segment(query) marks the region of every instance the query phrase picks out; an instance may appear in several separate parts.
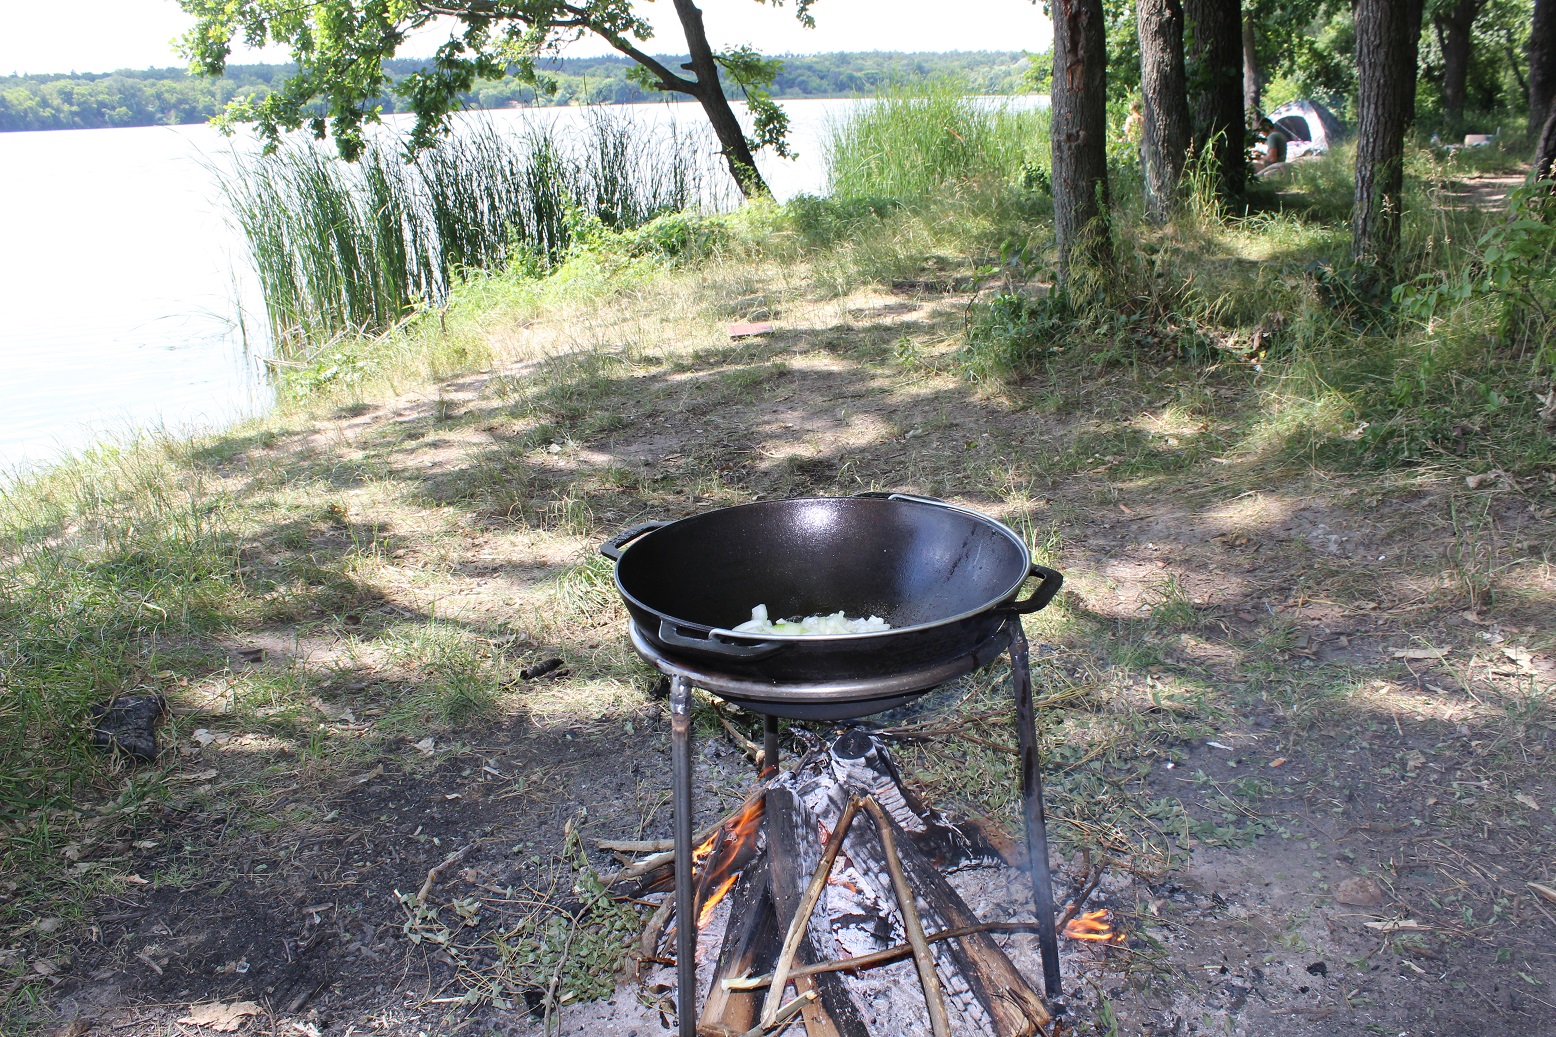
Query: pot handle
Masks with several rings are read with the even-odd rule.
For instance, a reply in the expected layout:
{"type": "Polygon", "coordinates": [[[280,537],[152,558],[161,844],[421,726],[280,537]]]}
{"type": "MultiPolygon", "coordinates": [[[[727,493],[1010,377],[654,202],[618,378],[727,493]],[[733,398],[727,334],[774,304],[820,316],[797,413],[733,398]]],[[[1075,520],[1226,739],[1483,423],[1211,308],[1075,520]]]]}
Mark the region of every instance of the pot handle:
{"type": "Polygon", "coordinates": [[[756,659],[766,657],[786,647],[782,642],[764,642],[753,644],[740,644],[721,641],[714,637],[701,638],[684,636],[670,620],[662,619],[658,633],[658,639],[668,645],[745,659],[756,659]]]}
{"type": "Polygon", "coordinates": [[[667,520],[648,522],[634,526],[616,535],[600,545],[599,553],[613,561],[619,561],[625,547],[629,542],[646,533],[671,523],[667,520]]]}
{"type": "Polygon", "coordinates": [[[1063,585],[1063,575],[1055,570],[1033,563],[1030,567],[1029,576],[1041,578],[1041,583],[1031,596],[1023,600],[1014,601],[1006,608],[1017,615],[1033,613],[1047,606],[1063,585]]]}
{"type": "Polygon", "coordinates": [[[905,501],[930,505],[966,514],[985,521],[994,521],[988,516],[969,508],[954,504],[941,499],[928,496],[892,491],[863,491],[850,495],[853,497],[905,501]]]}

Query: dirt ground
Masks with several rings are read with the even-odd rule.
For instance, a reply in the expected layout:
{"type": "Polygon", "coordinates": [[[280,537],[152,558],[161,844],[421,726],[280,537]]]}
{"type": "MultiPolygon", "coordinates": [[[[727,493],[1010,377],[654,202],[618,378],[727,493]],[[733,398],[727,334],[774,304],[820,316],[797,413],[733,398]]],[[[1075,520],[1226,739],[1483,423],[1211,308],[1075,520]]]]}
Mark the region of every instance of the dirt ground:
{"type": "MultiPolygon", "coordinates": [[[[642,917],[596,898],[581,877],[578,839],[599,871],[613,866],[590,839],[668,835],[666,726],[654,676],[635,660],[592,545],[625,525],[752,499],[888,487],[943,496],[1006,519],[1068,578],[1064,597],[1029,625],[1042,692],[1056,866],[1073,889],[1086,854],[1108,866],[1098,897],[1128,934],[1124,948],[1063,945],[1074,974],[1063,1031],[1086,1034],[1364,1035],[1551,1034],[1556,1011],[1556,902],[1555,828],[1556,496],[1547,477],[1467,479],[1447,464],[1379,474],[1269,463],[1245,434],[1258,400],[1242,381],[1138,370],[979,391],[945,364],[969,298],[911,286],[819,301],[781,287],[753,302],[727,284],[693,329],[672,342],[642,331],[652,298],[576,326],[510,330],[546,339],[546,349],[426,392],[350,408],[314,426],[218,443],[201,464],[212,485],[246,493],[291,480],[339,512],[254,539],[256,568],[304,556],[324,568],[373,548],[351,594],[295,620],[234,632],[216,663],[172,690],[180,715],[162,731],[171,792],[156,817],[62,856],[62,869],[96,863],[119,880],[62,922],[15,937],[8,953],[30,962],[40,1018],[69,1034],[525,1034],[540,1032],[545,972],[562,979],[561,1032],[660,1035],[659,989],[614,985],[607,968],[642,917]],[[508,683],[498,711],[475,723],[391,725],[393,695],[447,674],[397,662],[390,629],[443,623],[477,644],[508,683]],[[266,681],[311,701],[308,723],[282,738],[247,691],[266,681]],[[768,338],[720,343],[718,324],[760,307],[779,325],[768,338]],[[553,949],[537,974],[516,933],[553,949]],[[517,672],[554,656],[563,668],[529,680],[517,672]]],[[[970,706],[944,714],[993,749],[948,738],[904,748],[911,772],[937,802],[974,802],[1012,824],[1008,718],[974,718],[970,706]]],[[[710,703],[699,713],[700,814],[713,817],[749,784],[749,764],[710,703]]],[[[970,704],[1000,704],[1005,671],[997,664],[967,688],[970,704]]]]}

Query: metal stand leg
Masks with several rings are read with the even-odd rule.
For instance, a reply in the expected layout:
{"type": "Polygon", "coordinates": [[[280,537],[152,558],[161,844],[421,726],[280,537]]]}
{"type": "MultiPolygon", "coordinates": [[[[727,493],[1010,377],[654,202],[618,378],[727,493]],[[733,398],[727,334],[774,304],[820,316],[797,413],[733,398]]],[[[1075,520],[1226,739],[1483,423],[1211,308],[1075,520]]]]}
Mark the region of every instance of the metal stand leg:
{"type": "Polygon", "coordinates": [[[1016,708],[1016,722],[1020,753],[1023,805],[1029,866],[1034,895],[1034,903],[1047,997],[1052,1000],[1062,997],[1053,897],[1049,864],[1041,773],[1037,747],[1028,646],[1019,617],[1012,617],[1010,651],[1016,708]]]}
{"type": "Polygon", "coordinates": [[[760,771],[764,773],[777,768],[779,761],[778,718],[771,715],[764,715],[764,740],[762,761],[760,771]]]}
{"type": "Polygon", "coordinates": [[[685,677],[676,676],[671,679],[670,699],[673,784],[673,836],[675,855],[675,899],[678,1031],[679,1037],[696,1037],[696,957],[697,931],[694,902],[694,884],[691,864],[693,853],[692,749],[690,705],[691,684],[685,677]]]}

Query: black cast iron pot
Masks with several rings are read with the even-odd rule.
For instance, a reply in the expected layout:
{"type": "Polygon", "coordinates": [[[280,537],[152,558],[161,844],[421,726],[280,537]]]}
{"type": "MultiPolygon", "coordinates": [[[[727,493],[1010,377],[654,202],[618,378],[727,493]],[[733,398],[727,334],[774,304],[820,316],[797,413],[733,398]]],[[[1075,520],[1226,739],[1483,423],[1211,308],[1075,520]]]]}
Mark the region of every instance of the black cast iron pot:
{"type": "Polygon", "coordinates": [[[1061,573],[1032,563],[1024,542],[1010,528],[984,515],[934,499],[901,494],[871,493],[841,498],[806,498],[761,502],[716,510],[676,521],[647,523],[625,531],[600,546],[602,554],[616,561],[615,582],[642,637],[657,651],[736,678],[795,684],[872,679],[982,656],[1012,615],[1034,612],[1048,604],[1063,582],[1061,573]],[[846,635],[753,635],[732,631],[764,603],[774,619],[844,611],[849,617],[879,616],[892,625],[889,631],[846,635]],[[1018,598],[1023,585],[1033,576],[1042,581],[1028,598],[1018,598]]]}

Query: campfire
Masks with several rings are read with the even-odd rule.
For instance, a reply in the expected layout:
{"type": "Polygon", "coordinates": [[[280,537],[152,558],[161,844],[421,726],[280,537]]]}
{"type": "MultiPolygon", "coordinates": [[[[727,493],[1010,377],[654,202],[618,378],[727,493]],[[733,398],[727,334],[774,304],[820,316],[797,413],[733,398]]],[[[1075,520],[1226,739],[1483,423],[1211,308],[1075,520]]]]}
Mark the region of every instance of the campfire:
{"type": "MultiPolygon", "coordinates": [[[[929,1032],[1021,1037],[1046,1032],[1050,1012],[992,935],[997,932],[1035,932],[1034,922],[980,922],[946,877],[969,866],[1014,865],[1009,842],[978,822],[954,821],[929,807],[903,782],[879,738],[854,728],[811,747],[791,770],[765,772],[762,785],[725,819],[698,835],[693,860],[695,926],[701,931],[698,1034],[725,1036],[768,1033],[797,1015],[811,1037],[895,1037],[900,1027],[870,1029],[860,1006],[871,971],[909,962],[921,992],[918,1027],[927,1016],[929,1032]]],[[[662,854],[628,867],[616,881],[619,894],[640,897],[671,888],[674,880],[674,857],[662,854]]],[[[643,957],[668,963],[678,920],[668,897],[644,936],[643,957]]],[[[1103,912],[1091,912],[1069,923],[1112,940],[1103,912]]]]}
{"type": "MultiPolygon", "coordinates": [[[[643,958],[665,962],[662,947],[673,910],[678,1036],[769,1034],[799,1015],[810,1037],[870,1037],[857,997],[866,972],[911,961],[933,1034],[978,1033],[1012,1037],[1041,1033],[1050,1013],[990,933],[1023,929],[1038,933],[1045,993],[1057,999],[1061,985],[1028,649],[1021,618],[1045,607],[1062,587],[1063,574],[1033,562],[1021,536],[992,518],[942,501],[888,490],[846,497],[759,502],[630,527],[601,545],[631,618],[632,647],[669,680],[674,852],[629,866],[618,891],[635,897],[673,887],[643,936],[643,958]],[[777,717],[833,723],[883,713],[987,665],[1008,650],[1033,920],[1027,923],[981,923],[945,877],[948,872],[998,855],[989,839],[930,810],[903,786],[882,745],[859,729],[812,747],[789,772],[777,773],[777,717]],[[693,837],[692,686],[765,716],[763,785],[733,817],[693,837]],[[879,627],[845,633],[727,628],[728,619],[768,607],[782,602],[777,614],[870,617],[879,627]],[[704,981],[697,958],[704,943],[721,945],[704,981]]],[[[921,1029],[917,1021],[893,1020],[884,1035],[921,1029]]]]}

